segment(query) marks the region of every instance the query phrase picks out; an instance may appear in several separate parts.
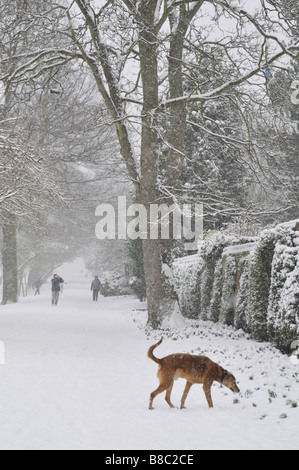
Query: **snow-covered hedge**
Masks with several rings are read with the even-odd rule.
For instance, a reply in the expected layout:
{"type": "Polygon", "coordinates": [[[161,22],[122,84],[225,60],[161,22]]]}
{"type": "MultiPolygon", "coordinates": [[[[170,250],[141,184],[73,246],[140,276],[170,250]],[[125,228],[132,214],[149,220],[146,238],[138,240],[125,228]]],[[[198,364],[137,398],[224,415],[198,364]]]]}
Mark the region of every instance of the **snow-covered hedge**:
{"type": "Polygon", "coordinates": [[[299,321],[299,246],[293,247],[289,247],[279,244],[275,247],[272,275],[272,281],[269,299],[268,316],[268,330],[270,339],[278,345],[280,349],[284,350],[288,349],[290,345],[293,341],[298,340],[299,333],[298,329],[299,321]]]}
{"type": "Polygon", "coordinates": [[[205,242],[199,255],[180,259],[175,262],[174,268],[177,290],[183,315],[189,318],[200,318],[206,320],[219,321],[250,333],[254,338],[264,341],[269,340],[282,350],[288,352],[293,341],[299,339],[299,219],[286,224],[282,224],[273,229],[265,230],[255,239],[229,237],[222,234],[215,235],[205,242]]]}
{"type": "Polygon", "coordinates": [[[204,268],[204,260],[198,255],[193,255],[178,260],[174,264],[173,268],[175,283],[176,283],[175,287],[179,297],[180,301],[181,313],[188,318],[198,318],[201,310],[201,291],[200,287],[202,279],[201,280],[201,275],[204,268]]]}

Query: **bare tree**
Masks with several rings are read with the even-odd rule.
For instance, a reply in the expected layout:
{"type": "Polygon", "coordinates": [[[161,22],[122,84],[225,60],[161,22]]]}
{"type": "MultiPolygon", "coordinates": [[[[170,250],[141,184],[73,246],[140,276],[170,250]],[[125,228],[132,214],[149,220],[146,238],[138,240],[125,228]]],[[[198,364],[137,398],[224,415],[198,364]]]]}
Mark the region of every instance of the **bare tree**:
{"type": "Polygon", "coordinates": [[[2,196],[0,200],[0,222],[2,227],[3,237],[2,262],[3,266],[3,304],[16,302],[18,297],[18,276],[17,253],[17,229],[20,218],[29,225],[35,225],[38,215],[47,211],[49,203],[56,207],[64,203],[61,189],[54,179],[53,173],[43,156],[40,149],[31,147],[19,132],[3,132],[0,136],[0,156],[1,190],[2,196]]]}
{"type": "MultiPolygon", "coordinates": [[[[41,37],[37,29],[32,37],[30,27],[33,19],[26,16],[29,3],[22,1],[12,3],[7,1],[1,2],[0,11],[1,18],[0,43],[1,60],[0,69],[3,76],[1,91],[0,120],[0,165],[1,181],[0,204],[0,223],[2,228],[3,242],[2,254],[3,274],[3,295],[2,304],[16,302],[18,298],[18,265],[17,252],[18,248],[17,237],[18,227],[21,221],[29,226],[34,226],[40,214],[46,211],[49,203],[58,207],[63,201],[61,189],[55,180],[50,155],[45,152],[41,145],[32,139],[31,133],[26,121],[27,106],[40,84],[31,77],[27,82],[21,72],[20,57],[28,54],[28,48],[35,46],[41,37]]],[[[31,12],[38,14],[38,3],[31,12]]]]}
{"type": "MultiPolygon", "coordinates": [[[[265,6],[261,14],[268,23],[264,24],[259,16],[253,16],[242,9],[232,6],[227,2],[212,2],[218,16],[227,14],[241,25],[245,23],[256,30],[260,39],[256,42],[260,47],[252,61],[247,56],[248,71],[242,70],[242,62],[238,62],[232,52],[235,45],[227,49],[231,62],[236,64],[230,80],[211,89],[201,94],[198,87],[195,93],[184,94],[184,74],[186,67],[184,60],[187,33],[204,4],[209,2],[199,1],[195,2],[177,1],[141,1],[137,4],[129,0],[117,2],[107,2],[100,10],[95,3],[84,0],[75,0],[88,30],[83,38],[76,24],[81,19],[74,10],[68,10],[67,14],[73,39],[78,46],[82,56],[91,69],[103,97],[115,121],[123,156],[127,164],[128,171],[136,187],[138,201],[148,208],[149,204],[158,201],[161,196],[159,184],[158,165],[160,149],[160,137],[159,128],[161,111],[166,108],[169,124],[163,138],[168,147],[167,158],[167,173],[163,184],[172,190],[179,186],[184,158],[185,134],[188,102],[204,102],[218,97],[239,86],[260,73],[264,66],[269,66],[285,55],[296,57],[299,48],[291,43],[286,47],[275,34],[270,33],[267,27],[272,24],[265,6]],[[141,132],[140,155],[140,171],[135,159],[129,136],[129,127],[126,110],[130,100],[140,105],[141,132]],[[130,86],[134,93],[130,93],[123,83],[124,72],[128,81],[130,76],[126,69],[129,58],[138,70],[136,82],[130,86]],[[108,16],[113,20],[113,42],[110,38],[112,32],[107,24],[103,27],[108,16]]],[[[166,313],[173,307],[162,271],[161,241],[145,240],[143,244],[145,271],[149,309],[149,323],[155,327],[159,325],[166,313]]],[[[188,40],[194,50],[201,45],[196,42],[195,36],[188,40]]]]}

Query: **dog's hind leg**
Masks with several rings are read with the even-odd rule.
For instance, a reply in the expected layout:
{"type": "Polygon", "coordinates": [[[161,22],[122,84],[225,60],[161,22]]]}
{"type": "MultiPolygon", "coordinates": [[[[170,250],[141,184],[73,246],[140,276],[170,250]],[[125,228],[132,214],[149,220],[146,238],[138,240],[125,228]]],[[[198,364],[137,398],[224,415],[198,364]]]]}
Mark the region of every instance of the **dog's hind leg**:
{"type": "Polygon", "coordinates": [[[183,393],[181,401],[181,409],[185,408],[185,402],[189,392],[193,384],[192,383],[187,381],[184,392],[183,393]]]}
{"type": "Polygon", "coordinates": [[[149,409],[152,410],[154,409],[152,405],[153,403],[154,398],[159,394],[164,392],[168,388],[169,384],[168,384],[165,386],[164,384],[160,384],[158,388],[154,391],[151,393],[150,398],[149,405],[149,409]]]}
{"type": "Polygon", "coordinates": [[[167,388],[165,399],[168,404],[171,408],[174,408],[174,406],[171,402],[171,398],[170,400],[171,394],[173,387],[174,382],[172,380],[172,382],[168,389],[167,388]]]}

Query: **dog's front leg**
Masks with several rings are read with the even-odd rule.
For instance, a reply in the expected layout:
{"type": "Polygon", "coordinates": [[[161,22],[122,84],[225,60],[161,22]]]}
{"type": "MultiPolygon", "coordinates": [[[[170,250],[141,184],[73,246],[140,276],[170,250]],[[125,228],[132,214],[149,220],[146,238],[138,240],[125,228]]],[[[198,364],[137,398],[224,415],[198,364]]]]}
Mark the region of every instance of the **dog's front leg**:
{"type": "Polygon", "coordinates": [[[193,384],[192,383],[187,381],[184,392],[183,393],[181,401],[181,409],[184,409],[185,407],[185,402],[189,392],[193,384]]]}
{"type": "Polygon", "coordinates": [[[209,408],[213,408],[213,403],[211,395],[211,388],[212,384],[211,383],[207,383],[203,385],[203,389],[209,406],[209,408]]]}

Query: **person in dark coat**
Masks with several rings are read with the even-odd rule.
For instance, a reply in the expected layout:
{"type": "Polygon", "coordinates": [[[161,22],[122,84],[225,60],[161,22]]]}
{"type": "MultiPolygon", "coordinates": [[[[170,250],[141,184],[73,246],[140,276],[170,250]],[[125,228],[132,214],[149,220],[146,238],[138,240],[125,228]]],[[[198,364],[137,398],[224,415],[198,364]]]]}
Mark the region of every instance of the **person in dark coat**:
{"type": "Polygon", "coordinates": [[[101,285],[102,285],[100,280],[99,280],[98,276],[95,276],[95,278],[92,282],[91,286],[91,290],[93,293],[93,301],[98,301],[99,291],[100,293],[101,285]]]}
{"type": "Polygon", "coordinates": [[[52,285],[52,305],[56,305],[57,306],[59,299],[61,289],[61,285],[65,282],[64,281],[58,274],[54,274],[54,276],[52,280],[51,279],[52,285]]]}
{"type": "Polygon", "coordinates": [[[42,280],[39,280],[35,282],[34,286],[33,286],[36,290],[34,295],[37,296],[35,295],[40,295],[40,289],[43,283],[42,280]]]}

